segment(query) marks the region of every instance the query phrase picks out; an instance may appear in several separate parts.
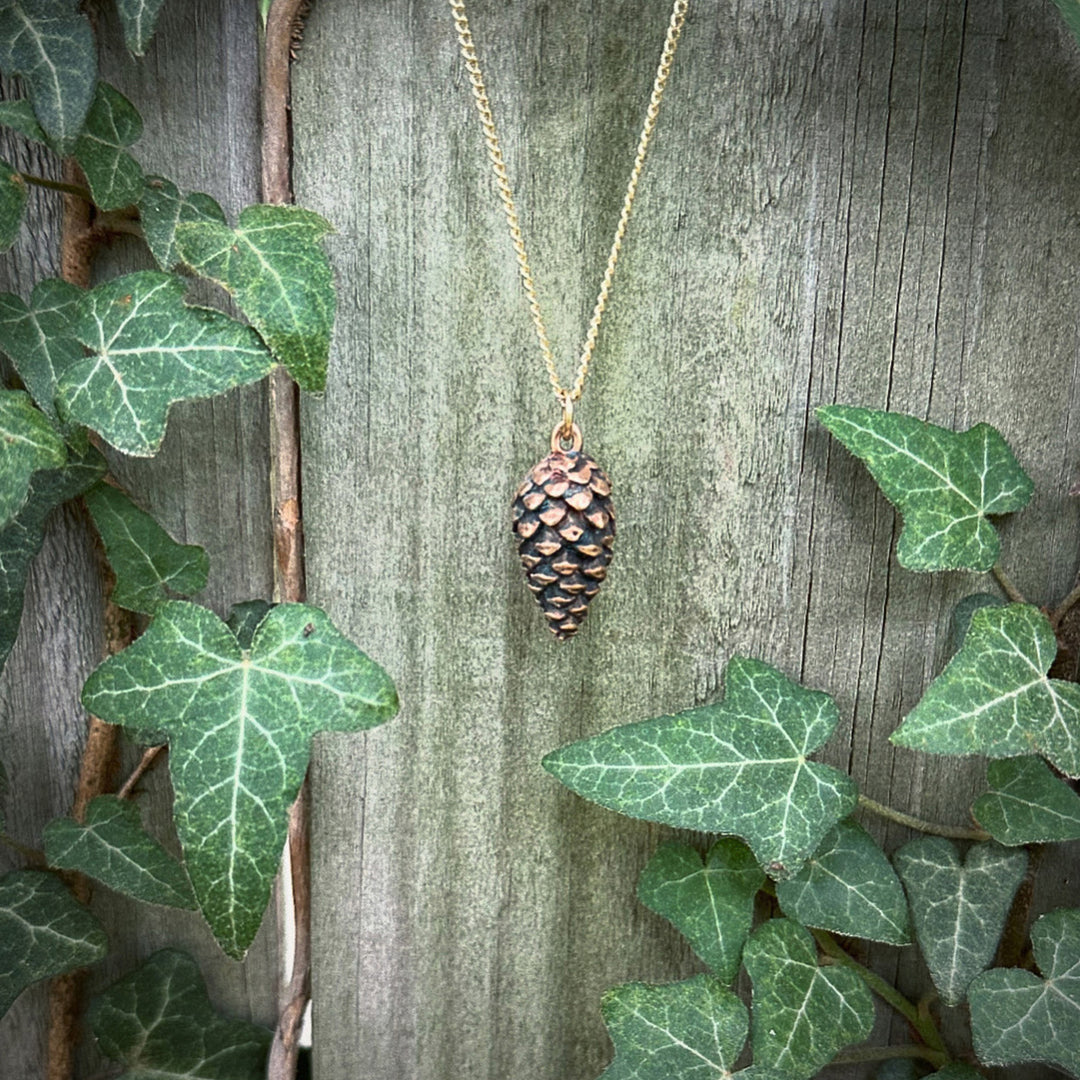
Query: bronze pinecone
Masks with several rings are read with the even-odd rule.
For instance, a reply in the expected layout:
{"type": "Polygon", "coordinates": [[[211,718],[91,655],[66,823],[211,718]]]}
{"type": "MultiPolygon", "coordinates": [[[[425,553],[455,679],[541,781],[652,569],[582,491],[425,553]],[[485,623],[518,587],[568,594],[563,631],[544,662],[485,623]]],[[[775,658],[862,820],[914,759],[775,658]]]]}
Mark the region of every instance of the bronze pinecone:
{"type": "Polygon", "coordinates": [[[513,526],[528,584],[549,621],[548,626],[560,641],[576,633],[587,614],[588,606],[606,576],[615,536],[615,522],[608,478],[596,462],[578,449],[565,450],[558,447],[536,465],[519,488],[513,504],[513,526]]]}

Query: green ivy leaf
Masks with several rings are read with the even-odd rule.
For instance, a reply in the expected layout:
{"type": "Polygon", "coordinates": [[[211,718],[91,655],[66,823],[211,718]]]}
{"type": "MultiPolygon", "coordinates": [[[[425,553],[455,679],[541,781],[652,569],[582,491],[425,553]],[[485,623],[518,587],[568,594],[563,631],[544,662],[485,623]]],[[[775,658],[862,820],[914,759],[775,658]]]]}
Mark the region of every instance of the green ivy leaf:
{"type": "Polygon", "coordinates": [[[1031,936],[1034,958],[1044,978],[1022,969],[996,969],[983,974],[973,981],[969,995],[974,1046],[979,1060],[989,1065],[1042,1062],[1061,1068],[1074,1077],[1080,1076],[1080,909],[1059,909],[1042,916],[1032,927],[1031,936]]]}
{"type": "Polygon", "coordinates": [[[1080,41],[1080,0],[1054,0],[1067,26],[1077,40],[1080,41]]]}
{"type": "Polygon", "coordinates": [[[805,689],[761,661],[736,657],[727,665],[727,692],[723,702],[621,727],[562,748],[544,758],[543,767],[583,797],[630,816],[699,831],[737,835],[746,841],[770,876],[780,878],[795,871],[813,852],[830,828],[854,809],[857,795],[853,781],[836,769],[806,759],[829,739],[839,719],[835,704],[825,693],[805,689]]]}
{"type": "Polygon", "coordinates": [[[87,1019],[102,1053],[128,1067],[119,1080],[263,1080],[272,1032],[244,1020],[223,1018],[213,1010],[198,966],[190,956],[177,950],[163,950],[153,954],[137,971],[113,984],[91,1002],[87,1019]]]}
{"type": "Polygon", "coordinates": [[[217,202],[208,195],[197,192],[182,194],[174,183],[160,176],[148,176],[139,203],[140,218],[145,239],[156,262],[162,270],[172,270],[180,260],[176,247],[176,229],[179,224],[203,221],[225,225],[225,214],[217,202]]]}
{"type": "Polygon", "coordinates": [[[83,873],[116,891],[148,903],[190,909],[197,907],[187,875],[182,865],[143,829],[138,808],[132,803],[110,794],[94,798],[87,808],[85,825],[68,818],[56,818],[44,829],[44,850],[50,866],[83,873]]]}
{"type": "Polygon", "coordinates": [[[80,12],[77,0],[4,0],[0,5],[0,67],[7,76],[20,74],[26,84],[37,121],[62,153],[69,153],[83,125],[93,97],[97,80],[96,44],[89,22],[80,12]]]}
{"type": "Polygon", "coordinates": [[[107,949],[106,933],[88,910],[79,904],[56,876],[41,871],[21,870],[0,877],[0,1018],[4,1015],[23,990],[34,982],[94,963],[105,956],[107,949]]]}
{"type": "Polygon", "coordinates": [[[980,754],[995,758],[1041,753],[1068,776],[1080,777],[1080,685],[1046,677],[1057,651],[1056,638],[1047,618],[1032,605],[1012,604],[1002,608],[983,608],[975,612],[963,646],[890,738],[894,744],[933,753],[960,755],[980,754]]]}
{"type": "Polygon", "coordinates": [[[743,945],[752,926],[755,895],[766,879],[749,849],[737,839],[723,838],[712,847],[704,860],[697,850],[685,844],[667,843],[658,849],[642,873],[638,887],[638,896],[643,904],[675,925],[688,940],[695,952],[724,984],[730,984],[738,974],[743,945]]]}
{"type": "Polygon", "coordinates": [[[942,1068],[932,1075],[940,1080],[985,1080],[984,1075],[971,1066],[963,1063],[956,1062],[942,1068]]]}
{"type": "Polygon", "coordinates": [[[257,599],[236,604],[231,608],[226,624],[236,637],[242,649],[250,649],[254,633],[269,611],[276,605],[261,599],[257,599]]]}
{"type": "Polygon", "coordinates": [[[172,601],[164,604],[146,632],[131,646],[105,662],[92,674],[83,691],[83,704],[102,720],[123,725],[138,740],[169,742],[169,768],[175,793],[174,820],[200,907],[226,953],[240,959],[257,932],[284,846],[289,812],[307,768],[311,738],[321,730],[360,731],[386,721],[397,711],[396,694],[387,675],[338,632],[322,610],[299,604],[282,604],[270,610],[256,632],[250,650],[242,650],[236,637],[214,613],[188,602],[172,601]]]}
{"type": "Polygon", "coordinates": [[[273,368],[273,359],[254,331],[217,311],[187,305],[182,301],[186,286],[184,279],[155,271],[143,271],[110,280],[83,296],[75,329],[77,336],[94,354],[72,366],[59,381],[58,400],[62,414],[95,430],[120,451],[136,456],[153,456],[164,437],[169,407],[176,401],[209,397],[262,378],[273,368]]]}
{"type": "Polygon", "coordinates": [[[186,545],[175,542],[153,517],[140,509],[123,493],[109,484],[99,484],[85,495],[86,502],[103,542],[108,560],[117,577],[111,600],[126,610],[153,614],[167,599],[191,596],[205,588],[209,570],[209,561],[204,549],[197,545],[186,545]]]}
{"type": "Polygon", "coordinates": [[[991,842],[972,845],[962,865],[955,844],[941,837],[927,836],[910,841],[894,854],[894,863],[909,897],[916,937],[937,990],[946,1006],[962,1004],[972,979],[991,963],[1014,896],[1027,868],[1026,851],[1010,851],[991,842]]]}
{"type": "Polygon", "coordinates": [[[611,989],[603,997],[601,1011],[615,1050],[615,1058],[600,1080],[716,1080],[728,1076],[745,1043],[748,1026],[747,1008],[720,980],[700,975],[687,980],[660,986],[631,983],[611,989]]]}
{"type": "Polygon", "coordinates": [[[27,501],[17,516],[0,529],[0,670],[6,661],[16,640],[19,627],[29,566],[41,547],[48,515],[58,506],[84,492],[104,475],[107,467],[104,458],[92,447],[82,456],[72,457],[62,469],[40,471],[31,477],[27,501]]]}
{"type": "MultiPolygon", "coordinates": [[[[82,169],[94,201],[103,210],[118,209],[137,203],[143,190],[143,175],[141,166],[125,149],[141,138],[142,118],[129,100],[108,83],[99,82],[82,130],[70,151],[82,169]]],[[[27,101],[21,99],[0,103],[0,123],[19,131],[28,138],[44,143],[59,154],[66,156],[66,151],[37,124],[27,101]]]]}
{"type": "Polygon", "coordinates": [[[63,466],[67,456],[67,449],[63,439],[44,414],[34,406],[29,395],[23,391],[0,390],[0,528],[5,527],[19,512],[27,500],[31,477],[36,471],[63,466]]]}
{"type": "Polygon", "coordinates": [[[6,818],[3,809],[3,803],[7,796],[9,789],[9,783],[6,770],[1,759],[0,762],[0,832],[6,831],[6,818]]]}
{"type": "Polygon", "coordinates": [[[47,135],[38,123],[34,113],[33,106],[28,98],[4,100],[0,104],[0,125],[12,128],[31,140],[47,144],[49,140],[47,135]]]}
{"type": "Polygon", "coordinates": [[[845,1046],[868,1038],[874,1019],[874,1009],[868,988],[855,972],[842,966],[818,967],[816,945],[808,931],[790,919],[772,919],[755,930],[744,948],[744,964],[752,981],[752,1040],[755,1065],[775,1069],[787,1080],[809,1080],[845,1046]]]}
{"type": "Polygon", "coordinates": [[[176,243],[182,259],[197,272],[221,285],[235,297],[237,304],[302,389],[321,392],[325,387],[326,371],[336,300],[333,275],[320,241],[333,227],[319,215],[295,206],[255,205],[242,210],[236,230],[210,222],[182,223],[176,227],[176,243]]]}
{"type": "Polygon", "coordinates": [[[1018,757],[989,762],[987,778],[992,790],[978,798],[972,808],[972,814],[982,827],[1000,843],[1010,846],[1080,839],[1080,796],[1054,774],[1039,757],[1018,757]]]}
{"type": "Polygon", "coordinates": [[[817,408],[816,413],[825,427],[865,464],[882,491],[904,518],[904,527],[897,546],[897,560],[908,570],[923,571],[965,569],[989,572],[999,556],[999,537],[986,517],[1021,510],[1029,501],[1034,487],[998,431],[983,423],[959,434],[906,415],[841,405],[817,408]]]}
{"type": "Polygon", "coordinates": [[[35,402],[54,421],[59,422],[55,399],[58,380],[72,365],[84,357],[83,347],[74,335],[73,325],[82,290],[60,279],[43,279],[34,286],[29,306],[19,297],[10,293],[0,293],[0,348],[9,358],[35,402]]]}
{"type": "Polygon", "coordinates": [[[27,186],[21,175],[4,161],[0,159],[0,252],[7,251],[13,245],[19,234],[27,198],[27,186]]]}
{"type": "Polygon", "coordinates": [[[799,872],[776,886],[777,898],[784,912],[804,925],[832,931],[840,934],[898,945],[910,944],[906,896],[886,856],[866,831],[852,821],[844,820],[831,830],[812,857],[799,872]]]}
{"type": "Polygon", "coordinates": [[[985,607],[997,608],[1007,606],[1008,601],[999,596],[981,592],[967,595],[958,602],[953,609],[950,620],[949,639],[949,657],[958,652],[962,647],[975,612],[985,607]]]}
{"type": "Polygon", "coordinates": [[[139,139],[142,133],[142,120],[137,110],[120,92],[106,82],[100,82],[86,119],[84,130],[77,140],[73,153],[84,173],[95,203],[103,210],[118,209],[137,203],[143,189],[143,173],[138,163],[125,149],[139,139]]]}
{"type": "Polygon", "coordinates": [[[147,46],[154,34],[159,14],[164,0],[117,0],[117,10],[123,27],[125,42],[130,52],[137,57],[143,56],[147,46]]]}

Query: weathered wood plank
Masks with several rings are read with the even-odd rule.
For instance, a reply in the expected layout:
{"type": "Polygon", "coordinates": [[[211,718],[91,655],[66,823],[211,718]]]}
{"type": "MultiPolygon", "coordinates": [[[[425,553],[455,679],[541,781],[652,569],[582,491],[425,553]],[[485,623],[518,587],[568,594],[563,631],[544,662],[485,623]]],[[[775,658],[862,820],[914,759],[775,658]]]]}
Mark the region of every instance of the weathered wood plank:
{"type": "MultiPolygon", "coordinates": [[[[254,5],[199,0],[164,6],[157,35],[142,61],[127,56],[111,3],[97,13],[103,76],[113,82],[141,110],[146,130],[135,151],[146,170],[167,175],[182,187],[210,192],[232,214],[259,198],[257,11],[254,5]]],[[[3,755],[13,777],[8,816],[20,839],[37,845],[44,822],[69,810],[85,720],[76,703],[81,682],[101,657],[100,589],[83,522],[67,513],[59,518],[35,567],[19,645],[0,684],[0,727],[4,731],[3,755]]],[[[154,461],[137,461],[110,454],[113,473],[177,538],[206,546],[211,560],[211,583],[199,599],[223,615],[237,600],[271,596],[272,572],[265,389],[257,386],[213,401],[174,409],[165,446],[154,461]]],[[[128,971],[153,950],[169,945],[189,950],[200,963],[214,1001],[226,1011],[272,1024],[276,1012],[277,922],[272,909],[247,960],[241,966],[223,956],[199,916],[138,904],[99,889],[93,906],[110,933],[113,952],[92,978],[92,990],[128,971]]],[[[41,1076],[40,1042],[45,1023],[44,992],[29,991],[0,1026],[5,1072],[14,1076],[41,1076]]],[[[34,279],[51,271],[58,226],[48,214],[46,227],[25,235],[14,256],[0,260],[5,286],[26,296],[34,279]]],[[[148,777],[141,801],[150,827],[170,835],[170,792],[164,767],[148,777]]],[[[99,253],[95,268],[97,278],[151,265],[141,246],[132,241],[99,253]]],[[[81,1063],[83,1076],[101,1072],[101,1058],[86,1046],[81,1063]]],[[[125,747],[125,768],[137,761],[137,750],[125,747]]]]}
{"type": "MultiPolygon", "coordinates": [[[[342,306],[326,401],[306,400],[304,498],[310,594],[396,677],[404,705],[400,719],[366,737],[324,739],[314,762],[315,1061],[318,1078],[593,1077],[609,1055],[596,1007],[603,988],[630,978],[660,981],[692,970],[684,949],[633,898],[636,877],[661,832],[583,804],[544,776],[537,763],[548,749],[605,727],[716,698],[731,654],[757,654],[838,698],[844,723],[824,757],[849,769],[868,795],[932,818],[963,821],[982,766],[892,750],[886,737],[942,662],[950,607],[964,593],[993,584],[972,575],[911,576],[890,559],[898,523],[865,472],[812,421],[812,406],[834,400],[906,410],[952,427],[988,419],[1008,436],[1040,488],[1034,506],[1005,527],[1005,560],[1034,602],[1064,594],[1076,573],[1076,519],[1065,495],[1076,455],[1073,282],[1080,260],[1074,117],[1080,104],[1080,62],[1051,5],[984,3],[694,3],[580,415],[588,448],[612,474],[621,532],[611,576],[578,640],[559,648],[521,584],[506,524],[506,504],[519,477],[543,451],[556,414],[536,351],[445,4],[323,2],[313,8],[294,81],[298,200],[331,218],[342,306]]],[[[667,2],[476,3],[472,18],[552,335],[568,371],[601,274],[668,9],[667,2]]],[[[876,949],[869,958],[918,997],[927,977],[914,953],[876,949]]],[[[1077,900],[1058,865],[1046,874],[1037,910],[1077,900]]],[[[908,1038],[882,1008],[876,1037],[908,1038]]],[[[908,837],[901,828],[876,830],[891,848],[908,837]]]]}

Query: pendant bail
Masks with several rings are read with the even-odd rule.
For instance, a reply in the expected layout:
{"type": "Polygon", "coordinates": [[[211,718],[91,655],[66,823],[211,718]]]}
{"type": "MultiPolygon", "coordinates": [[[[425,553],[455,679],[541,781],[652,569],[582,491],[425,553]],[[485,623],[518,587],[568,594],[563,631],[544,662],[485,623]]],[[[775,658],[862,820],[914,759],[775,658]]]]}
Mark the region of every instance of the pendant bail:
{"type": "Polygon", "coordinates": [[[577,452],[581,450],[582,444],[582,435],[579,426],[573,423],[569,433],[564,434],[561,423],[553,429],[551,440],[551,452],[577,452]]]}
{"type": "Polygon", "coordinates": [[[574,423],[574,404],[571,390],[563,390],[560,394],[560,398],[563,410],[563,415],[562,422],[558,430],[560,437],[564,440],[569,440],[573,437],[574,423]]]}

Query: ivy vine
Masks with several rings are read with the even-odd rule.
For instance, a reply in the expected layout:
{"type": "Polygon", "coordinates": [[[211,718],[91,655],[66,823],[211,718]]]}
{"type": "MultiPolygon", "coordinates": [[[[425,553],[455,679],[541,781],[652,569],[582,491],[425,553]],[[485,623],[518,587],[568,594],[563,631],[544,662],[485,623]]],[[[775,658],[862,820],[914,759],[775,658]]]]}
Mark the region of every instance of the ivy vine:
{"type": "MultiPolygon", "coordinates": [[[[138,769],[115,793],[98,793],[46,826],[39,851],[0,834],[27,864],[0,878],[0,1016],[31,983],[95,964],[108,953],[107,935],[87,906],[92,882],[146,903],[200,910],[225,954],[242,959],[263,919],[316,732],[362,730],[384,722],[397,712],[396,690],[385,672],[339,632],[317,606],[256,600],[236,605],[226,621],[188,599],[206,586],[209,560],[201,546],[178,543],[108,475],[107,453],[151,457],[163,443],[172,404],[221,394],[282,369],[305,391],[323,390],[335,309],[334,279],[321,242],[332,226],[317,214],[292,205],[248,205],[233,226],[214,198],[145,171],[132,152],[143,126],[135,105],[98,76],[94,30],[75,0],[0,0],[0,72],[19,77],[26,96],[0,103],[0,123],[65,159],[65,181],[29,175],[0,160],[0,250],[10,248],[21,229],[29,184],[52,189],[91,206],[98,236],[114,228],[140,235],[158,269],[137,271],[84,288],[70,280],[38,280],[28,297],[0,293],[0,347],[10,366],[0,392],[0,668],[16,640],[29,565],[41,548],[48,514],[68,499],[83,498],[112,571],[111,603],[126,612],[132,640],[93,671],[81,694],[87,712],[148,748],[138,769]],[[180,860],[144,827],[138,803],[139,778],[167,746],[180,860]],[[244,318],[186,301],[190,286],[200,276],[224,288],[244,318]]],[[[196,963],[184,953],[165,949],[91,1000],[85,1016],[101,1050],[135,1076],[262,1077],[273,1032],[213,1013],[196,963]]],[[[141,56],[152,36],[162,0],[116,0],[127,46],[141,56]]]]}
{"type": "MultiPolygon", "coordinates": [[[[737,1075],[752,1080],[808,1080],[831,1061],[882,1062],[881,1080],[923,1076],[918,1063],[951,1080],[983,1077],[977,1066],[1044,1063],[1080,1077],[1080,907],[1046,913],[1031,928],[1032,960],[1029,968],[991,968],[1018,889],[1029,870],[1028,846],[1080,839],[1080,798],[1067,781],[1080,778],[1080,685],[1047,677],[1057,651],[1056,628],[1075,595],[1051,617],[1033,605],[979,593],[958,605],[954,656],[890,736],[895,745],[929,753],[986,757],[988,790],[971,807],[971,828],[937,827],[861,797],[849,776],[809,758],[833,735],[840,713],[828,694],[801,686],[762,660],[736,656],[727,664],[723,700],[677,714],[628,724],[564,747],[545,758],[546,769],[578,794],[620,813],[685,829],[724,834],[705,854],[681,842],[660,847],[640,876],[639,899],[678,928],[711,973],[660,987],[631,983],[611,990],[601,1005],[616,1055],[603,1080],[650,1080],[737,1075]],[[928,1003],[912,1002],[856,959],[855,938],[901,947],[917,943],[942,1006],[970,1009],[971,1044],[947,1046],[928,1003]],[[845,1049],[868,1038],[875,1016],[872,993],[907,1019],[912,1039],[907,1045],[845,1049]],[[925,832],[888,856],[851,815],[860,807],[925,832]],[[732,989],[741,968],[753,985],[749,1011],[732,989]],[[761,897],[772,914],[754,927],[755,901],[761,897]]],[[[1035,489],[1002,436],[986,423],[957,433],[902,414],[838,405],[817,409],[820,422],[861,460],[904,519],[896,556],[910,570],[998,572],[999,537],[990,517],[1022,509],[1035,489]]]]}

